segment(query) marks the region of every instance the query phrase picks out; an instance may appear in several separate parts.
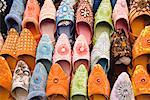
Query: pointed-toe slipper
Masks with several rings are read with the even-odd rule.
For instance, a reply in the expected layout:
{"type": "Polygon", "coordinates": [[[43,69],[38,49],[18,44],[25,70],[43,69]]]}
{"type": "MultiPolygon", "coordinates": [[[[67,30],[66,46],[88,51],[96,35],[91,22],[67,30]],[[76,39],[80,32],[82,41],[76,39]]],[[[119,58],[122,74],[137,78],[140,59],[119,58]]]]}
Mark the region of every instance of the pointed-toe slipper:
{"type": "Polygon", "coordinates": [[[70,79],[70,75],[69,77],[63,70],[60,65],[56,63],[57,64],[53,64],[49,73],[48,79],[47,81],[46,94],[49,100],[69,100],[69,87],[70,81],[69,83],[70,79]]]}
{"type": "Polygon", "coordinates": [[[87,97],[87,88],[88,74],[86,67],[82,64],[77,68],[77,69],[74,75],[73,76],[71,83],[71,90],[69,91],[71,91],[70,95],[70,99],[73,100],[88,100],[87,97]]]}
{"type": "Polygon", "coordinates": [[[77,35],[80,35],[81,34],[85,36],[88,44],[89,45],[92,43],[91,38],[92,40],[93,32],[93,28],[92,30],[93,26],[93,14],[92,9],[88,1],[86,0],[80,0],[80,1],[77,8],[76,15],[76,27],[77,35]]]}
{"type": "Polygon", "coordinates": [[[1,89],[0,94],[0,100],[11,100],[10,96],[11,86],[12,78],[12,74],[8,64],[7,65],[7,61],[5,60],[6,59],[1,56],[0,57],[0,70],[1,68],[0,75],[0,91],[1,89]]]}
{"type": "Polygon", "coordinates": [[[94,2],[93,3],[93,7],[94,13],[96,13],[99,6],[102,0],[93,0],[94,2]]]}
{"type": "Polygon", "coordinates": [[[1,54],[6,60],[9,66],[11,71],[13,72],[16,66],[17,61],[16,50],[16,46],[18,39],[19,35],[15,29],[13,28],[12,27],[8,33],[8,35],[2,48],[0,52],[0,56],[1,54]]]}
{"type": "Polygon", "coordinates": [[[101,65],[97,64],[96,64],[91,72],[88,80],[88,95],[90,99],[91,100],[104,100],[108,99],[107,100],[109,99],[110,91],[110,85],[106,74],[101,65]]]}
{"type": "Polygon", "coordinates": [[[52,0],[45,0],[44,3],[44,4],[41,9],[40,13],[39,22],[41,34],[48,34],[53,44],[55,44],[55,39],[54,35],[56,31],[56,9],[54,5],[52,0]]]}
{"type": "Polygon", "coordinates": [[[33,72],[32,76],[30,80],[29,92],[28,97],[29,100],[46,100],[46,86],[47,76],[47,72],[44,65],[43,64],[39,62],[40,63],[37,63],[33,72]]]}
{"type": "Polygon", "coordinates": [[[29,30],[25,28],[26,29],[23,29],[21,33],[19,39],[18,37],[18,41],[16,45],[17,45],[16,50],[16,55],[19,60],[22,60],[26,62],[29,67],[29,68],[31,71],[32,72],[33,72],[35,65],[35,61],[36,47],[36,41],[33,36],[33,35],[30,30],[29,30]]]}
{"type": "Polygon", "coordinates": [[[13,3],[10,10],[9,14],[7,14],[5,18],[5,22],[7,26],[7,29],[10,30],[10,28],[14,28],[18,31],[16,32],[21,32],[22,16],[23,18],[24,8],[24,0],[13,0],[13,3]]]}
{"type": "Polygon", "coordinates": [[[0,31],[0,52],[4,43],[4,40],[0,31]]]}
{"type": "Polygon", "coordinates": [[[111,5],[110,0],[102,0],[102,2],[101,2],[99,7],[95,15],[94,31],[93,42],[93,44],[95,44],[101,33],[105,32],[106,35],[106,33],[109,34],[109,36],[111,36],[113,32],[113,26],[111,16],[112,12],[112,8],[111,5]]]}
{"type": "Polygon", "coordinates": [[[40,7],[37,0],[27,0],[26,8],[23,16],[22,27],[22,28],[26,28],[30,30],[32,33],[34,37],[37,42],[38,43],[41,36],[41,34],[39,30],[39,23],[38,25],[39,21],[40,7]]]}
{"type": "Polygon", "coordinates": [[[122,1],[120,0],[109,0],[111,1],[111,5],[113,9],[115,6],[117,1],[122,1]]]}
{"type": "Polygon", "coordinates": [[[28,93],[29,83],[31,77],[31,73],[28,66],[24,61],[20,60],[17,62],[17,64],[15,70],[13,74],[13,79],[12,84],[11,95],[17,100],[27,100],[28,93]]]}
{"type": "Polygon", "coordinates": [[[79,37],[77,38],[73,48],[73,62],[72,60],[73,64],[72,62],[73,66],[73,74],[75,72],[78,67],[82,64],[83,64],[89,72],[90,68],[90,62],[89,64],[90,60],[90,53],[88,43],[86,40],[85,36],[81,34],[82,35],[77,36],[79,37]]]}
{"type": "Polygon", "coordinates": [[[135,100],[134,97],[134,95],[131,81],[128,74],[126,72],[122,72],[118,77],[116,81],[117,82],[115,82],[110,95],[110,100],[135,100]]]}
{"type": "Polygon", "coordinates": [[[150,4],[148,0],[130,0],[130,9],[129,18],[131,27],[130,38],[131,43],[134,44],[135,41],[140,34],[142,30],[146,25],[150,25],[150,8],[149,6],[150,4]]]}
{"type": "Polygon", "coordinates": [[[42,36],[39,42],[36,52],[36,63],[37,63],[41,62],[45,67],[48,73],[49,73],[50,69],[50,68],[52,65],[52,60],[53,48],[54,50],[52,43],[48,34],[42,34],[42,36]]]}
{"type": "Polygon", "coordinates": [[[66,72],[68,76],[71,75],[72,70],[71,61],[71,46],[68,38],[66,34],[61,34],[57,41],[57,44],[56,42],[53,58],[53,63],[57,63],[61,66],[64,71],[65,72],[66,72]]]}
{"type": "Polygon", "coordinates": [[[60,5],[57,11],[56,19],[57,29],[57,38],[59,38],[59,36],[63,33],[67,35],[71,44],[75,43],[74,42],[74,31],[73,33],[74,29],[74,22],[75,24],[74,12],[73,5],[71,5],[71,1],[67,0],[63,0],[60,5]]]}

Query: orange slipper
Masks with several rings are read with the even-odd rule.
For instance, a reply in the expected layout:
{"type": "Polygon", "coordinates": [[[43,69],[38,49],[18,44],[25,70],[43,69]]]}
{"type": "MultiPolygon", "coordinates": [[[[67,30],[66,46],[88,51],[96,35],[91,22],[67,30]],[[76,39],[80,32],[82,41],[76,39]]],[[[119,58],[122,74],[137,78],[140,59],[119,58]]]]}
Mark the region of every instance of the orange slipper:
{"type": "Polygon", "coordinates": [[[142,31],[141,33],[135,42],[134,46],[133,44],[132,54],[133,58],[132,60],[133,68],[133,72],[134,70],[137,65],[141,65],[145,67],[147,67],[148,63],[148,58],[149,60],[148,56],[150,53],[150,26],[146,26],[142,31]]]}
{"type": "Polygon", "coordinates": [[[94,66],[94,67],[89,77],[88,82],[88,95],[90,99],[91,100],[104,100],[109,99],[110,91],[110,86],[109,82],[107,78],[107,74],[106,76],[105,72],[101,66],[102,65],[97,64],[95,65],[94,66]]]}
{"type": "Polygon", "coordinates": [[[69,98],[69,87],[70,77],[68,76],[67,75],[63,70],[60,65],[56,63],[57,64],[53,64],[50,70],[47,82],[46,93],[47,97],[48,95],[48,100],[68,100],[69,98]]]}
{"type": "Polygon", "coordinates": [[[12,74],[10,69],[8,65],[6,60],[2,57],[0,55],[0,70],[1,68],[0,75],[0,100],[11,100],[11,97],[10,92],[11,88],[12,74]]]}
{"type": "Polygon", "coordinates": [[[4,40],[0,31],[0,52],[4,43],[4,40]]]}
{"type": "Polygon", "coordinates": [[[144,66],[140,65],[137,65],[133,74],[131,78],[132,82],[133,89],[136,100],[149,100],[150,98],[150,76],[147,71],[147,70],[144,66]]]}
{"type": "Polygon", "coordinates": [[[39,42],[40,37],[41,35],[39,29],[38,23],[39,21],[40,7],[37,0],[27,0],[26,9],[24,13],[24,14],[23,18],[24,16],[22,23],[22,27],[25,28],[29,29],[32,33],[37,42],[39,42]]]}
{"type": "Polygon", "coordinates": [[[12,27],[8,33],[8,35],[2,48],[0,53],[4,58],[5,56],[6,61],[7,61],[11,71],[13,72],[16,66],[17,61],[16,50],[16,46],[18,39],[19,35],[15,29],[13,28],[12,27]]]}
{"type": "Polygon", "coordinates": [[[132,44],[134,44],[135,41],[140,34],[142,30],[142,28],[143,30],[145,26],[150,24],[150,13],[149,0],[130,0],[130,9],[131,9],[129,14],[129,18],[131,27],[131,31],[132,31],[130,34],[130,39],[132,44]]]}
{"type": "Polygon", "coordinates": [[[23,29],[18,40],[16,50],[16,54],[19,60],[22,60],[26,62],[29,67],[29,68],[31,71],[32,72],[33,72],[35,64],[35,60],[36,46],[36,42],[31,32],[27,29],[23,29]]]}

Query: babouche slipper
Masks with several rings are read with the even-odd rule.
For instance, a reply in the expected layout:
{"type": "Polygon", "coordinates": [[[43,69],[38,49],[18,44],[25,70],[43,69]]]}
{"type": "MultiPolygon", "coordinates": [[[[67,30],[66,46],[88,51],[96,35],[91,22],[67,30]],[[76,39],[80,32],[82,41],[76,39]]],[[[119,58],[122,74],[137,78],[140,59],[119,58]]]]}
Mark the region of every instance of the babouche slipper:
{"type": "Polygon", "coordinates": [[[2,48],[2,47],[4,43],[4,40],[1,33],[0,34],[0,52],[2,48]]]}
{"type": "Polygon", "coordinates": [[[40,12],[39,23],[41,34],[48,34],[50,38],[50,39],[54,45],[55,43],[55,39],[54,35],[56,31],[56,9],[54,5],[52,0],[45,0],[44,3],[44,5],[42,7],[40,12]]]}
{"type": "Polygon", "coordinates": [[[11,97],[10,93],[11,89],[12,74],[8,64],[7,65],[7,61],[5,60],[6,59],[1,56],[0,57],[0,70],[1,68],[0,75],[0,91],[1,89],[0,94],[0,100],[12,100],[11,97]]]}

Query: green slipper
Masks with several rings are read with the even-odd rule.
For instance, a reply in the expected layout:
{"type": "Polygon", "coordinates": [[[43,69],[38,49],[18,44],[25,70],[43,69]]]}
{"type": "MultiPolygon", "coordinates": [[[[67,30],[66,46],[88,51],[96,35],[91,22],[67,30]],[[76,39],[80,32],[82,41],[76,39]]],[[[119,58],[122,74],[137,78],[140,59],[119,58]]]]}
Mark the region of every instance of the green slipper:
{"type": "Polygon", "coordinates": [[[93,40],[93,44],[95,44],[97,39],[98,39],[101,33],[104,32],[109,33],[107,34],[112,35],[114,29],[113,26],[111,16],[112,12],[112,8],[111,5],[110,0],[102,0],[102,1],[95,15],[94,33],[93,40]]]}
{"type": "Polygon", "coordinates": [[[71,84],[71,95],[70,93],[71,100],[88,100],[87,95],[87,85],[88,73],[86,68],[83,64],[79,66],[76,71],[73,77],[71,84]]]}

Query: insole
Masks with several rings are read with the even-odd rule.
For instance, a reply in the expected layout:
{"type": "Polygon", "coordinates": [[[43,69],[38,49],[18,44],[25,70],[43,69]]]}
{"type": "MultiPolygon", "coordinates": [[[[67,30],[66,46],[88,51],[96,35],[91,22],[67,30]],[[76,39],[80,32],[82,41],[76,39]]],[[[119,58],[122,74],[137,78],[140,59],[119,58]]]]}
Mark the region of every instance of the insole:
{"type": "Polygon", "coordinates": [[[85,96],[81,95],[74,95],[72,98],[72,100],[86,100],[85,96]]]}
{"type": "Polygon", "coordinates": [[[47,100],[45,99],[44,98],[40,96],[37,96],[30,99],[31,100],[47,100]]]}
{"type": "Polygon", "coordinates": [[[69,62],[67,61],[62,60],[57,62],[60,66],[61,66],[65,73],[67,73],[68,76],[70,76],[71,72],[71,68],[69,67],[71,67],[69,62]]]}
{"type": "Polygon", "coordinates": [[[21,31],[19,29],[19,25],[18,24],[14,19],[10,18],[8,21],[10,26],[10,28],[15,28],[17,32],[21,31]]]}
{"type": "Polygon", "coordinates": [[[134,36],[138,37],[142,30],[144,29],[145,25],[145,24],[144,20],[141,16],[137,18],[131,23],[131,27],[132,33],[134,36]]]}
{"type": "Polygon", "coordinates": [[[100,59],[97,63],[98,64],[100,64],[103,68],[105,71],[105,73],[109,73],[107,72],[108,70],[108,60],[104,58],[100,59]]]}
{"type": "Polygon", "coordinates": [[[122,29],[126,32],[124,33],[128,33],[128,25],[126,20],[124,19],[119,19],[116,23],[116,29],[122,29]]]}
{"type": "Polygon", "coordinates": [[[108,100],[102,95],[94,94],[96,95],[92,95],[90,100],[108,100]]]}
{"type": "Polygon", "coordinates": [[[10,100],[7,98],[10,98],[10,95],[8,91],[0,86],[0,100],[10,100]]]}
{"type": "Polygon", "coordinates": [[[82,34],[85,36],[88,43],[89,44],[91,44],[91,40],[92,34],[91,30],[88,24],[86,23],[81,22],[77,24],[78,31],[79,33],[78,32],[79,35],[82,34]]]}
{"type": "Polygon", "coordinates": [[[88,61],[83,59],[82,59],[80,60],[79,60],[74,63],[74,68],[73,70],[74,74],[76,70],[82,63],[86,68],[88,72],[89,70],[88,61]]]}
{"type": "Polygon", "coordinates": [[[145,94],[134,97],[137,99],[135,100],[150,100],[150,94],[146,94],[144,95],[145,94]]]}
{"type": "Polygon", "coordinates": [[[56,94],[50,96],[49,95],[48,100],[67,100],[61,95],[54,95],[56,94]]]}
{"type": "Polygon", "coordinates": [[[40,25],[41,30],[42,34],[48,34],[52,42],[56,41],[55,40],[54,34],[55,32],[55,24],[54,20],[50,19],[46,19],[42,21],[40,25]]]}
{"type": "Polygon", "coordinates": [[[14,90],[16,95],[16,100],[26,100],[27,99],[27,95],[28,95],[27,91],[24,91],[26,90],[19,88],[17,88],[14,90]]]}
{"type": "Polygon", "coordinates": [[[110,34],[111,30],[111,28],[109,24],[105,22],[106,23],[101,23],[97,24],[95,31],[95,36],[94,36],[96,39],[97,40],[102,32],[106,32],[106,33],[110,34]]]}

